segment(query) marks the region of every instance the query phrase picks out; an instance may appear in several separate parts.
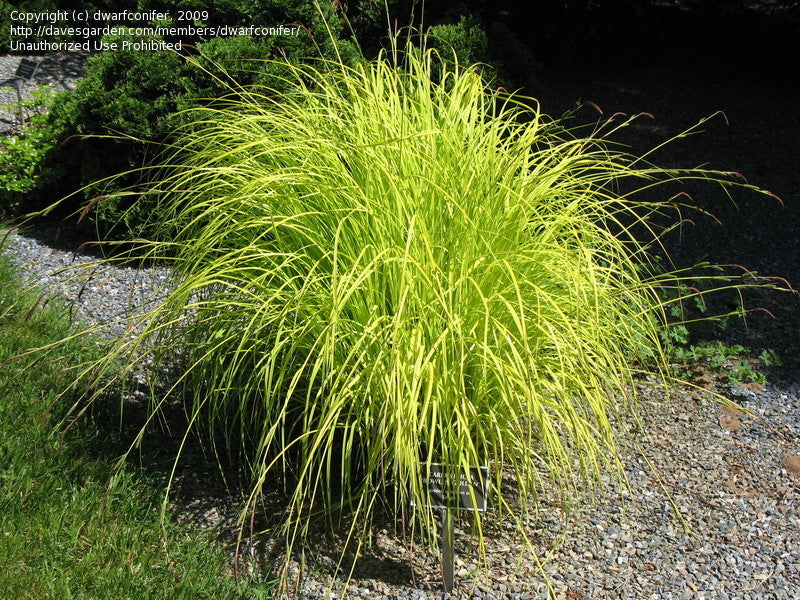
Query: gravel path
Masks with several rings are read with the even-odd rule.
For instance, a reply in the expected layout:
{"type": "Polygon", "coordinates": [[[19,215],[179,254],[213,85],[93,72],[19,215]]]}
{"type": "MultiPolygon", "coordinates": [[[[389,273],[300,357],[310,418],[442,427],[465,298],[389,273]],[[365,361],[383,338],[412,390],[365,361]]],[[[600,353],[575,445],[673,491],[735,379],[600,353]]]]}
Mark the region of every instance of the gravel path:
{"type": "Polygon", "coordinates": [[[56,291],[71,304],[74,319],[99,327],[98,332],[106,338],[112,338],[122,334],[130,322],[130,317],[144,312],[163,295],[170,271],[165,267],[139,268],[133,265],[122,264],[100,267],[98,256],[80,247],[84,239],[73,230],[39,224],[35,232],[21,233],[11,233],[6,241],[5,253],[26,277],[26,283],[37,285],[44,289],[56,291]]]}
{"type": "MultiPolygon", "coordinates": [[[[709,384],[753,412],[753,418],[718,405],[700,390],[680,389],[666,395],[644,386],[638,391],[645,430],[634,434],[622,455],[630,486],[622,490],[609,479],[580,502],[567,522],[556,499],[543,492],[541,514],[530,523],[529,534],[541,559],[551,552],[544,566],[558,598],[569,600],[625,598],[662,599],[800,599],[800,464],[800,423],[800,366],[798,362],[799,301],[791,295],[763,291],[750,297],[776,317],[754,316],[748,328],[732,328],[726,335],[759,348],[778,348],[785,366],[769,371],[769,384],[730,387],[716,381],[709,384]]],[[[662,159],[693,163],[699,153],[721,166],[751,173],[784,198],[784,207],[763,205],[763,197],[743,199],[744,216],[716,197],[701,198],[727,224],[728,228],[696,227],[670,243],[678,257],[708,258],[800,281],[800,263],[797,259],[799,173],[780,152],[789,148],[800,128],[796,111],[782,116],[785,127],[779,131],[763,113],[743,127],[733,119],[720,140],[702,140],[697,147],[682,143],[662,159]],[[758,145],[756,132],[775,131],[769,150],[758,145]]],[[[437,559],[419,550],[411,554],[391,525],[377,526],[374,544],[362,561],[347,592],[353,598],[436,598],[459,597],[523,599],[548,597],[534,557],[519,553],[520,543],[502,523],[489,531],[487,571],[482,575],[464,532],[456,531],[457,588],[451,596],[439,592],[437,559]]],[[[4,252],[36,283],[58,286],[75,307],[76,315],[90,323],[107,322],[142,304],[166,282],[165,269],[121,267],[60,284],[58,271],[97,258],[77,248],[80,236],[42,226],[34,234],[10,235],[4,252]]],[[[560,112],[580,97],[597,102],[609,114],[618,110],[651,112],[658,118],[633,130],[632,144],[648,143],[720,108],[714,99],[735,97],[724,81],[706,81],[711,99],[682,79],[683,74],[615,72],[574,81],[554,78],[542,100],[546,110],[560,112]],[[669,98],[666,88],[691,91],[669,98]]],[[[235,510],[221,495],[196,484],[181,492],[182,518],[201,526],[229,529],[235,510]]],[[[311,549],[306,575],[299,583],[298,596],[318,599],[329,584],[330,555],[321,536],[319,547],[311,549]]],[[[747,96],[738,85],[732,113],[747,111],[762,101],[763,90],[755,84],[747,96]]],[[[265,556],[266,542],[257,541],[250,555],[265,556]]],[[[772,94],[779,111],[791,97],[772,94]]]]}

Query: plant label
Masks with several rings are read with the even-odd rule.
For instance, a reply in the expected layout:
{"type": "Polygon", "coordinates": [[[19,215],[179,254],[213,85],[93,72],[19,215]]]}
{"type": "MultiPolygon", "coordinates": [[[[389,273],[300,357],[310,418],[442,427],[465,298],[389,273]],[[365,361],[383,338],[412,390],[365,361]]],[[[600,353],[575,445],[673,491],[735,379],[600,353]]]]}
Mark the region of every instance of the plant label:
{"type": "Polygon", "coordinates": [[[28,81],[32,79],[40,63],[38,61],[26,58],[22,58],[15,72],[15,77],[19,79],[28,80],[28,81]]]}
{"type": "Polygon", "coordinates": [[[430,468],[430,475],[427,482],[430,507],[443,509],[452,508],[482,512],[486,511],[489,491],[489,466],[470,467],[469,476],[455,467],[445,469],[443,465],[433,463],[430,468]],[[446,498],[448,494],[447,490],[454,490],[458,489],[458,498],[450,501],[446,498]],[[444,480],[449,472],[453,478],[458,474],[459,480],[457,486],[454,481],[449,484],[444,480]]]}

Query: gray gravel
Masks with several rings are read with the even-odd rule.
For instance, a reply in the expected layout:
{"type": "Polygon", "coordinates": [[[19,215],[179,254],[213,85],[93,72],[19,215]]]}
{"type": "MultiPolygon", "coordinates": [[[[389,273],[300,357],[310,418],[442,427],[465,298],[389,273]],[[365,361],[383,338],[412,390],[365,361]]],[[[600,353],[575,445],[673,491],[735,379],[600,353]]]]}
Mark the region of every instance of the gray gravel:
{"type": "MultiPolygon", "coordinates": [[[[749,327],[729,334],[744,341],[782,350],[785,367],[772,369],[768,385],[728,386],[715,381],[709,384],[754,413],[752,417],[721,407],[700,390],[677,389],[668,394],[643,385],[637,392],[645,430],[631,433],[621,452],[629,486],[620,488],[609,475],[595,492],[586,491],[567,520],[556,497],[543,489],[539,516],[529,523],[528,534],[553,586],[555,597],[568,600],[625,598],[658,599],[800,599],[800,474],[790,472],[786,459],[800,454],[800,369],[792,354],[800,321],[796,300],[766,292],[759,299],[776,313],[777,319],[754,319],[749,327]]],[[[392,523],[377,524],[372,547],[366,551],[345,593],[351,598],[498,598],[522,600],[547,597],[548,591],[533,555],[524,552],[509,523],[494,523],[488,531],[486,570],[482,569],[464,531],[456,530],[457,588],[451,595],[439,591],[437,558],[407,546],[392,523]]],[[[165,268],[120,266],[93,273],[95,255],[76,249],[79,238],[63,234],[56,243],[53,229],[41,228],[34,235],[9,235],[5,252],[34,282],[59,290],[75,307],[75,316],[89,323],[108,323],[144,305],[167,280],[165,268]]],[[[181,519],[230,533],[236,507],[217,492],[202,493],[202,477],[188,473],[199,481],[182,497],[181,519]]],[[[784,223],[773,236],[753,235],[739,262],[752,268],[748,255],[759,256],[757,267],[794,278],[798,267],[788,249],[794,241],[782,235],[792,233],[797,223],[784,223]]],[[[297,582],[297,597],[318,599],[331,586],[332,551],[338,543],[321,535],[306,556],[306,569],[297,582]]],[[[259,539],[244,554],[256,563],[268,554],[269,543],[259,539]]],[[[639,100],[641,110],[649,110],[648,95],[629,94],[639,100]]],[[[688,252],[698,241],[682,240],[681,252],[688,252]]],[[[761,226],[760,216],[750,220],[751,234],[761,226]]],[[[800,203],[784,197],[791,215],[800,203]]],[[[579,92],[565,84],[564,99],[579,92]]],[[[334,598],[341,598],[341,585],[334,585],[334,598]]],[[[119,334],[121,327],[110,327],[109,334],[119,334]]]]}
{"type": "Polygon", "coordinates": [[[70,304],[72,318],[97,327],[98,333],[108,339],[122,334],[135,317],[142,314],[164,296],[169,274],[167,267],[140,267],[129,264],[100,265],[98,256],[80,248],[74,232],[40,224],[35,234],[12,232],[5,241],[5,253],[24,275],[24,284],[37,286],[50,292],[56,292],[70,304]],[[64,245],[74,247],[64,250],[64,245]]]}

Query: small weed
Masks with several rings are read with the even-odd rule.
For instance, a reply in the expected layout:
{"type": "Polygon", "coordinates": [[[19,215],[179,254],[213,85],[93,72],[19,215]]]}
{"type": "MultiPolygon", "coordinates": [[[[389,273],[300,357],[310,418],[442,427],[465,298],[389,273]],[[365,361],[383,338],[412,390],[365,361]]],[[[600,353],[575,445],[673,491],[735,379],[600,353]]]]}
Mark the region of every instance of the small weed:
{"type": "Polygon", "coordinates": [[[748,383],[765,383],[766,375],[759,370],[759,366],[781,365],[780,358],[773,349],[763,350],[757,359],[751,358],[753,350],[737,343],[730,345],[714,338],[727,329],[734,320],[744,318],[746,311],[737,292],[726,298],[719,298],[704,281],[687,279],[687,281],[661,290],[660,296],[665,305],[670,324],[661,331],[660,336],[674,378],[690,381],[713,376],[733,385],[748,383]],[[728,311],[723,314],[714,314],[722,306],[728,311]]]}
{"type": "MultiPolygon", "coordinates": [[[[670,356],[672,360],[673,375],[680,378],[692,379],[697,377],[700,373],[722,376],[727,383],[734,385],[753,382],[762,384],[766,382],[766,377],[748,357],[752,353],[751,349],[739,344],[728,345],[718,341],[673,346],[670,356]]],[[[763,366],[780,365],[780,359],[775,351],[770,349],[762,352],[758,357],[763,366]]]]}
{"type": "Polygon", "coordinates": [[[772,349],[768,349],[761,352],[759,358],[765,366],[780,366],[783,364],[778,354],[772,349]]]}

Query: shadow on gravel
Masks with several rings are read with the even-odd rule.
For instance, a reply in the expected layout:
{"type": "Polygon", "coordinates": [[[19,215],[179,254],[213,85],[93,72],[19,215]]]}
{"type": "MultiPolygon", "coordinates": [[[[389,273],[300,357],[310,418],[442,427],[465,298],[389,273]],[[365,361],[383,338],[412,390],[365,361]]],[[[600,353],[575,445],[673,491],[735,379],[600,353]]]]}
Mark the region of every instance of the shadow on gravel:
{"type": "MultiPolygon", "coordinates": [[[[37,60],[39,64],[34,75],[30,82],[26,81],[24,85],[34,85],[38,86],[55,85],[63,89],[75,89],[75,79],[85,76],[86,70],[86,61],[89,56],[89,53],[71,53],[67,54],[59,54],[48,56],[33,56],[27,57],[37,60]]],[[[15,78],[13,77],[0,82],[0,87],[14,85],[15,78]]],[[[17,65],[22,56],[7,56],[3,58],[17,65]]]]}
{"type": "Polygon", "coordinates": [[[75,89],[74,80],[84,76],[86,72],[86,60],[90,55],[87,53],[72,53],[68,54],[62,54],[45,57],[40,64],[34,77],[33,82],[39,85],[59,84],[66,89],[75,89]]]}
{"type": "MultiPolygon", "coordinates": [[[[286,549],[285,535],[280,528],[286,524],[291,493],[291,469],[285,490],[279,470],[265,486],[264,495],[253,512],[241,523],[239,518],[249,492],[250,480],[242,466],[247,461],[236,449],[228,451],[224,435],[216,435],[217,447],[209,441],[215,437],[200,425],[200,436],[187,434],[191,401],[183,400],[180,392],[173,393],[154,419],[150,417],[153,398],[160,398],[179,377],[183,370],[178,360],[170,370],[162,373],[154,397],[144,374],[127,376],[124,393],[120,385],[114,385],[91,405],[79,402],[72,410],[86,409],[77,422],[68,428],[68,434],[81,436],[80,449],[112,465],[123,457],[126,470],[135,472],[166,491],[169,484],[169,518],[194,528],[213,532],[239,575],[257,572],[272,576],[282,564],[286,549]],[[83,426],[88,422],[96,433],[86,437],[83,426]]],[[[347,544],[348,531],[352,521],[346,509],[328,519],[315,516],[311,521],[307,547],[296,544],[292,553],[290,580],[297,575],[299,565],[304,564],[303,576],[313,575],[321,596],[342,559],[338,577],[345,579],[355,557],[359,556],[352,580],[371,580],[387,586],[409,587],[415,581],[419,584],[430,583],[439,561],[420,547],[416,552],[403,542],[402,519],[392,517],[389,511],[378,508],[368,530],[369,551],[356,552],[355,544],[347,544]]],[[[318,514],[319,506],[309,508],[309,514],[318,514]]],[[[67,410],[71,404],[65,403],[56,414],[67,410]]]]}
{"type": "Polygon", "coordinates": [[[61,219],[44,217],[23,221],[14,231],[20,235],[37,241],[41,244],[50,248],[61,251],[95,259],[114,258],[114,266],[139,266],[146,267],[154,265],[154,261],[144,260],[133,258],[127,261],[125,257],[135,254],[136,244],[119,242],[102,244],[98,241],[98,235],[90,226],[77,223],[74,218],[61,219]]]}
{"type": "MultiPolygon", "coordinates": [[[[675,188],[661,200],[681,191],[701,210],[681,213],[685,223],[664,238],[664,246],[679,267],[706,261],[774,279],[782,287],[800,288],[800,174],[796,161],[800,124],[796,90],[800,80],[800,59],[796,42],[798,11],[790,18],[740,6],[732,15],[724,16],[709,9],[721,6],[712,2],[673,2],[658,23],[663,29],[655,39],[671,41],[656,47],[629,48],[635,51],[552,67],[543,74],[538,97],[544,112],[558,116],[583,104],[570,122],[588,132],[606,120],[647,113],[613,137],[623,150],[642,155],[713,114],[693,135],[672,141],[647,157],[652,163],[671,168],[701,167],[738,173],[750,184],[771,192],[772,196],[732,187],[730,197],[719,187],[701,181],[675,188]]],[[[783,374],[799,372],[800,342],[795,332],[800,331],[800,298],[797,294],[754,288],[744,293],[744,307],[753,310],[746,322],[733,323],[719,338],[757,348],[775,348],[784,361],[783,374]]]]}

